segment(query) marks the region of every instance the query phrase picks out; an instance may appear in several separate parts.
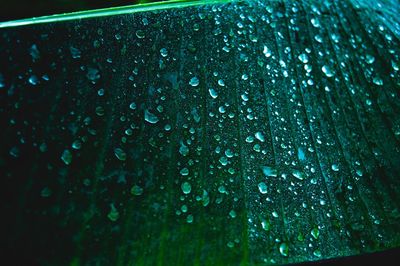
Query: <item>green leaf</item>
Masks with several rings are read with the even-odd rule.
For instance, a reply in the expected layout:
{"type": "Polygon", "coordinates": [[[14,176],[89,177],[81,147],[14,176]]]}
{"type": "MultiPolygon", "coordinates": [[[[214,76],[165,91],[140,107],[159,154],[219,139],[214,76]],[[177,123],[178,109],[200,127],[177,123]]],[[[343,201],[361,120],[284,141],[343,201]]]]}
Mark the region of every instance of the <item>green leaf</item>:
{"type": "Polygon", "coordinates": [[[3,247],[10,256],[18,250],[16,261],[26,260],[25,264],[74,265],[254,265],[295,263],[362,254],[399,247],[400,241],[400,152],[399,50],[400,30],[396,1],[344,1],[220,1],[174,2],[107,9],[0,23],[0,150],[0,170],[2,195],[1,210],[4,215],[3,247]]]}

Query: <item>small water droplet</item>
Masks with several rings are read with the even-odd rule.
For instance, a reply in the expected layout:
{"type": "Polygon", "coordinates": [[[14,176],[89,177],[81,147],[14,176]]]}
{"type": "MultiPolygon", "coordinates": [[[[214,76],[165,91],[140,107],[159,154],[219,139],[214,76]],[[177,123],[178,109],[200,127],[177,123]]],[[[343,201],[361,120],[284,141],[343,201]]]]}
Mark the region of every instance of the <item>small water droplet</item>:
{"type": "Polygon", "coordinates": [[[258,185],[258,188],[261,194],[266,194],[267,192],[267,186],[264,182],[260,182],[258,185]]]}
{"type": "Polygon", "coordinates": [[[192,223],[194,219],[193,216],[194,215],[188,215],[186,219],[187,223],[192,223]]]}
{"type": "Polygon", "coordinates": [[[161,50],[160,48],[160,52],[161,56],[165,57],[168,56],[168,52],[166,48],[162,48],[161,50]]]}
{"type": "Polygon", "coordinates": [[[224,85],[225,87],[225,82],[221,79],[218,80],[218,85],[223,87],[224,85]]]}
{"type": "Polygon", "coordinates": [[[39,81],[36,75],[31,75],[28,80],[28,81],[30,84],[35,86],[36,85],[40,82],[39,81]]]}
{"type": "Polygon", "coordinates": [[[263,166],[261,167],[263,174],[267,177],[276,177],[277,175],[277,169],[274,168],[269,166],[263,166]]]}
{"type": "Polygon", "coordinates": [[[281,255],[287,257],[288,255],[289,249],[288,245],[284,242],[282,243],[281,243],[279,247],[279,251],[281,255]]]}
{"type": "Polygon", "coordinates": [[[136,103],[134,102],[132,102],[129,106],[129,107],[131,110],[135,110],[137,107],[136,103]]]}
{"type": "Polygon", "coordinates": [[[199,84],[199,79],[196,77],[192,77],[189,82],[189,86],[190,85],[194,87],[198,86],[199,84]]]}
{"type": "Polygon", "coordinates": [[[333,171],[338,172],[340,170],[338,165],[336,164],[332,164],[331,168],[333,171]]]}
{"type": "Polygon", "coordinates": [[[379,77],[374,77],[373,79],[373,83],[376,85],[381,86],[383,85],[383,80],[379,77]]]}
{"type": "Polygon", "coordinates": [[[41,191],[41,196],[45,198],[50,197],[52,194],[52,190],[49,188],[48,187],[44,187],[41,191]]]}
{"type": "Polygon", "coordinates": [[[61,158],[62,161],[67,165],[71,164],[72,160],[72,153],[67,149],[63,151],[61,158]]]}
{"type": "Polygon", "coordinates": [[[136,36],[140,39],[144,38],[145,36],[145,32],[142,30],[137,30],[136,32],[136,36]]]}
{"type": "Polygon", "coordinates": [[[292,171],[292,175],[296,178],[300,180],[304,180],[306,177],[306,175],[301,171],[296,169],[292,171]]]}
{"type": "Polygon", "coordinates": [[[72,144],[72,148],[78,150],[81,148],[82,144],[83,143],[79,140],[75,140],[72,144]]]}
{"type": "Polygon", "coordinates": [[[375,58],[371,55],[367,54],[366,57],[366,61],[368,64],[372,64],[375,60],[375,58]]]}
{"type": "Polygon", "coordinates": [[[263,52],[263,53],[268,59],[271,55],[271,51],[268,47],[264,45],[263,52]]]}
{"type": "Polygon", "coordinates": [[[73,59],[76,59],[81,57],[81,51],[78,49],[71,46],[70,48],[70,52],[73,59]]]}
{"type": "Polygon", "coordinates": [[[115,148],[114,151],[114,153],[118,160],[125,161],[127,157],[127,155],[124,150],[123,150],[120,148],[115,148]]]}
{"type": "Polygon", "coordinates": [[[303,53],[299,55],[298,58],[301,62],[305,64],[309,62],[309,60],[307,54],[305,54],[303,53]]]}
{"type": "Polygon", "coordinates": [[[131,194],[135,196],[139,196],[142,195],[143,191],[143,188],[139,187],[141,186],[135,185],[133,186],[132,187],[130,191],[131,194]]]}
{"type": "Polygon", "coordinates": [[[313,237],[313,238],[317,240],[319,236],[320,232],[319,234],[319,230],[317,226],[315,227],[311,230],[311,234],[313,237]]]}
{"type": "Polygon", "coordinates": [[[328,77],[333,77],[335,74],[332,69],[332,68],[326,65],[325,64],[322,68],[323,73],[328,77]]]}
{"type": "Polygon", "coordinates": [[[234,210],[231,210],[229,213],[229,214],[231,218],[235,218],[237,214],[236,213],[234,210]]]}
{"type": "Polygon", "coordinates": [[[189,170],[186,168],[184,168],[180,170],[180,174],[183,176],[187,176],[189,174],[189,170]]]}
{"type": "Polygon", "coordinates": [[[119,213],[115,206],[113,205],[115,204],[110,204],[110,208],[111,208],[109,213],[108,213],[107,217],[113,222],[117,221],[119,218],[119,213]]]}
{"type": "Polygon", "coordinates": [[[210,96],[214,99],[218,97],[218,93],[213,89],[211,89],[213,88],[209,89],[209,92],[210,96]]]}
{"type": "Polygon", "coordinates": [[[182,142],[181,143],[181,147],[180,145],[179,151],[182,156],[187,156],[189,152],[189,148],[182,142]]]}
{"type": "Polygon", "coordinates": [[[89,80],[93,82],[94,82],[100,78],[100,74],[98,69],[93,68],[89,67],[87,71],[87,75],[86,75],[89,80]]]}

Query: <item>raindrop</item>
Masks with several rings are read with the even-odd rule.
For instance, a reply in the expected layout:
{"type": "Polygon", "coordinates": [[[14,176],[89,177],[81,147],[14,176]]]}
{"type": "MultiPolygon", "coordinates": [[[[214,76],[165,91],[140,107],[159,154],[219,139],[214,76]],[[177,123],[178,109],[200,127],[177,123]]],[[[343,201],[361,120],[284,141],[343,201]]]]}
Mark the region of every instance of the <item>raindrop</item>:
{"type": "Polygon", "coordinates": [[[142,30],[137,30],[136,32],[136,36],[140,39],[144,38],[145,36],[145,32],[142,30]]]}
{"type": "Polygon", "coordinates": [[[328,77],[333,77],[335,74],[331,68],[332,67],[330,67],[326,65],[325,64],[322,68],[323,73],[328,77]]]}
{"type": "Polygon", "coordinates": [[[192,223],[194,219],[193,216],[194,215],[188,215],[186,219],[187,223],[192,223]]]}
{"type": "Polygon", "coordinates": [[[69,165],[72,161],[72,153],[67,149],[65,150],[64,150],[62,154],[61,159],[66,165],[69,165]]]}
{"type": "Polygon", "coordinates": [[[268,166],[263,166],[261,167],[263,174],[267,177],[276,177],[277,175],[277,170],[275,168],[268,166]]]}
{"type": "Polygon", "coordinates": [[[268,59],[271,55],[271,51],[268,47],[264,45],[263,52],[263,53],[268,59]]]}
{"type": "Polygon", "coordinates": [[[76,59],[81,57],[81,51],[78,49],[71,46],[70,49],[70,51],[72,58],[76,59]]]}
{"type": "Polygon", "coordinates": [[[186,182],[184,182],[181,184],[181,188],[184,194],[189,194],[191,191],[191,187],[190,183],[186,182]]]}
{"type": "Polygon", "coordinates": [[[296,178],[300,180],[304,180],[306,176],[305,175],[302,171],[296,169],[292,171],[292,175],[296,178]]]}
{"type": "Polygon", "coordinates": [[[317,240],[319,236],[319,231],[318,227],[314,227],[311,231],[311,236],[312,234],[313,238],[317,240]]]}
{"type": "Polygon", "coordinates": [[[213,89],[211,89],[213,88],[209,89],[209,92],[210,96],[214,99],[218,97],[218,93],[213,89]]]}
{"type": "Polygon", "coordinates": [[[257,132],[256,131],[255,136],[259,141],[264,142],[265,140],[264,136],[261,132],[257,132]]]}
{"type": "Polygon", "coordinates": [[[237,215],[235,211],[233,210],[232,209],[229,213],[229,214],[231,218],[235,218],[237,215]]]}
{"type": "Polygon", "coordinates": [[[187,176],[189,174],[189,170],[186,168],[184,168],[180,170],[180,174],[183,176],[187,176]]]}
{"type": "Polygon", "coordinates": [[[135,196],[139,196],[142,195],[143,191],[143,188],[139,187],[141,186],[135,185],[133,186],[132,187],[130,191],[131,194],[135,196]]]}
{"type": "Polygon", "coordinates": [[[78,150],[81,148],[82,144],[83,143],[79,140],[75,140],[72,144],[72,148],[78,150]]]}
{"type": "Polygon", "coordinates": [[[332,164],[331,169],[336,172],[340,171],[339,170],[339,166],[336,164],[332,164]]]}
{"type": "Polygon", "coordinates": [[[149,123],[154,124],[158,122],[159,121],[158,117],[154,114],[150,112],[147,110],[145,110],[145,121],[149,123]]]}
{"type": "Polygon", "coordinates": [[[36,85],[40,82],[39,81],[36,75],[33,75],[29,77],[28,81],[30,84],[35,86],[36,85]]]}
{"type": "Polygon", "coordinates": [[[301,62],[305,64],[309,62],[309,60],[307,54],[305,54],[303,53],[299,55],[298,58],[301,62]]]}
{"type": "Polygon", "coordinates": [[[198,86],[199,84],[199,79],[196,77],[192,77],[189,82],[189,86],[190,85],[194,87],[198,86]]]}
{"type": "Polygon", "coordinates": [[[127,155],[124,150],[123,150],[120,148],[115,148],[114,151],[114,153],[118,160],[125,161],[127,156],[127,155]]]}
{"type": "Polygon", "coordinates": [[[221,86],[225,86],[225,84],[223,80],[221,79],[218,80],[218,85],[221,86]]]}
{"type": "Polygon", "coordinates": [[[381,86],[383,85],[383,80],[379,77],[374,77],[373,79],[373,83],[376,85],[381,86]]]}
{"type": "Polygon", "coordinates": [[[131,110],[135,110],[137,108],[136,103],[132,102],[129,106],[129,107],[131,110]]]}
{"type": "Polygon", "coordinates": [[[261,194],[266,194],[267,192],[267,186],[264,182],[260,182],[258,185],[258,188],[261,194]]]}
{"type": "Polygon", "coordinates": [[[49,188],[48,187],[44,187],[41,191],[41,196],[45,198],[50,197],[52,194],[52,190],[49,188]]]}
{"type": "Polygon", "coordinates": [[[163,49],[160,49],[161,56],[165,57],[168,56],[168,52],[166,48],[161,48],[163,49]]]}
{"type": "Polygon", "coordinates": [[[367,54],[366,57],[366,61],[368,64],[372,64],[375,60],[375,58],[371,55],[367,54]]]}
{"type": "Polygon", "coordinates": [[[288,255],[289,248],[287,244],[283,242],[284,243],[281,243],[279,247],[279,251],[281,255],[287,257],[288,255]]]}
{"type": "Polygon", "coordinates": [[[90,81],[94,82],[100,78],[100,74],[98,69],[93,68],[89,67],[87,73],[87,77],[90,81]]]}
{"type": "Polygon", "coordinates": [[[180,145],[179,151],[182,156],[187,156],[189,152],[189,148],[182,142],[181,143],[181,147],[180,145]]]}
{"type": "Polygon", "coordinates": [[[111,209],[107,216],[112,222],[114,222],[118,220],[119,218],[119,213],[117,209],[115,208],[114,204],[111,204],[110,207],[111,209]]]}

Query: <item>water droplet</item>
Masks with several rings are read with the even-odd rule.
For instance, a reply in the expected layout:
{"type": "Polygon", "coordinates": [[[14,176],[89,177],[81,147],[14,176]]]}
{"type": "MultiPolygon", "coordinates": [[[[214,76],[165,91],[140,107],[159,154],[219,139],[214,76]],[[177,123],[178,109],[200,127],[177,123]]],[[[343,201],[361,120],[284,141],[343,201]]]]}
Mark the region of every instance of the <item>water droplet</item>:
{"type": "Polygon", "coordinates": [[[319,251],[318,249],[314,251],[313,254],[315,256],[319,258],[323,255],[321,254],[320,249],[319,251]]]}
{"type": "Polygon", "coordinates": [[[190,85],[194,87],[198,86],[199,84],[199,79],[196,77],[192,77],[189,82],[189,86],[190,85]]]}
{"type": "Polygon", "coordinates": [[[127,155],[124,150],[123,150],[120,148],[115,148],[114,151],[114,153],[117,158],[118,159],[122,161],[125,161],[127,156],[127,155]]]}
{"type": "Polygon", "coordinates": [[[332,164],[331,168],[333,171],[338,172],[340,170],[338,165],[336,164],[332,164]]]}
{"type": "Polygon", "coordinates": [[[52,190],[49,188],[48,187],[44,187],[41,191],[41,196],[45,198],[50,197],[52,194],[52,190]]]}
{"type": "Polygon", "coordinates": [[[305,64],[309,62],[309,58],[308,58],[307,54],[302,53],[302,54],[299,55],[298,58],[301,62],[305,64]]]}
{"type": "Polygon", "coordinates": [[[129,107],[131,110],[135,110],[137,107],[136,103],[132,102],[129,106],[129,107]]]}
{"type": "Polygon", "coordinates": [[[190,183],[186,182],[184,182],[181,184],[181,188],[184,194],[189,194],[191,191],[191,187],[190,183]]]}
{"type": "Polygon", "coordinates": [[[263,166],[261,167],[263,174],[267,177],[276,177],[277,175],[277,169],[274,168],[269,166],[263,166]]]}
{"type": "Polygon", "coordinates": [[[89,80],[93,82],[94,82],[100,78],[100,74],[98,69],[93,68],[89,67],[87,71],[87,75],[86,75],[89,80]]]}
{"type": "Polygon", "coordinates": [[[374,77],[373,79],[373,83],[376,85],[381,86],[383,85],[383,80],[379,77],[374,77]]]}
{"type": "Polygon", "coordinates": [[[37,44],[33,44],[30,49],[30,55],[32,56],[32,60],[35,61],[37,61],[40,57],[40,53],[36,45],[37,44]]]}
{"type": "Polygon", "coordinates": [[[180,170],[180,174],[183,176],[187,176],[189,174],[189,170],[186,168],[184,168],[180,170]]]}
{"type": "Polygon", "coordinates": [[[12,147],[9,152],[9,153],[12,157],[17,158],[19,157],[20,153],[19,149],[16,147],[12,147]]]}
{"type": "Polygon", "coordinates": [[[333,77],[335,74],[332,69],[332,68],[326,65],[325,64],[322,68],[323,73],[328,77],[333,77]]]}
{"type": "Polygon", "coordinates": [[[208,197],[208,192],[205,190],[203,190],[202,198],[201,198],[203,206],[205,207],[209,204],[210,200],[209,195],[208,197]]]}
{"type": "Polygon", "coordinates": [[[229,213],[229,214],[231,218],[235,218],[237,215],[235,211],[233,210],[232,209],[229,213]]]}
{"type": "Polygon", "coordinates": [[[263,53],[268,59],[271,55],[271,51],[268,47],[264,45],[263,52],[263,53]]]}
{"type": "Polygon", "coordinates": [[[166,48],[161,48],[163,49],[160,49],[161,56],[165,57],[168,56],[168,52],[166,48]]]}
{"type": "Polygon", "coordinates": [[[142,30],[137,30],[136,32],[136,36],[140,39],[144,38],[145,36],[145,32],[142,30]]]}
{"type": "Polygon", "coordinates": [[[367,54],[366,57],[366,61],[368,64],[372,64],[375,60],[375,58],[371,55],[367,54]]]}
{"type": "Polygon", "coordinates": [[[260,132],[256,132],[255,135],[255,136],[259,141],[264,142],[265,140],[265,139],[264,135],[260,132]]]}
{"type": "Polygon", "coordinates": [[[117,221],[119,218],[119,213],[117,209],[115,208],[114,204],[110,204],[110,208],[111,208],[109,213],[108,213],[107,217],[113,222],[117,221]]]}
{"type": "Polygon", "coordinates": [[[192,223],[194,219],[193,216],[194,215],[188,215],[186,219],[187,223],[192,223]]]}
{"type": "Polygon", "coordinates": [[[301,171],[296,169],[292,171],[292,175],[296,178],[300,180],[304,180],[306,177],[306,175],[301,171]]]}
{"type": "Polygon", "coordinates": [[[81,149],[82,143],[80,140],[75,140],[72,144],[72,148],[77,150],[81,149]]]}
{"type": "Polygon", "coordinates": [[[234,153],[229,149],[228,148],[225,152],[225,154],[228,158],[232,158],[234,155],[234,153]]]}
{"type": "Polygon", "coordinates": [[[264,182],[260,182],[258,185],[258,188],[261,194],[266,194],[267,192],[267,186],[264,182]]]}
{"type": "Polygon", "coordinates": [[[281,255],[287,257],[288,255],[289,249],[288,245],[284,242],[282,243],[281,243],[279,247],[279,251],[281,255]]]}
{"type": "Polygon", "coordinates": [[[183,143],[181,141],[181,147],[180,145],[179,151],[182,156],[187,156],[189,152],[189,148],[183,143]]]}
{"type": "Polygon", "coordinates": [[[224,85],[225,87],[225,84],[223,80],[221,79],[218,80],[218,85],[223,87],[224,85]]]}
{"type": "Polygon", "coordinates": [[[132,187],[130,191],[131,194],[135,196],[139,196],[143,194],[143,188],[139,187],[141,186],[136,185],[132,186],[132,187]]]}
{"type": "Polygon", "coordinates": [[[36,75],[33,75],[29,77],[28,81],[30,84],[35,86],[36,85],[40,82],[39,81],[36,75]]]}
{"type": "Polygon", "coordinates": [[[70,48],[70,52],[73,59],[76,59],[81,57],[81,51],[78,49],[71,46],[70,48]]]}
{"type": "Polygon", "coordinates": [[[317,226],[315,227],[311,230],[311,234],[313,237],[313,238],[317,240],[319,236],[319,230],[317,226]]]}
{"type": "Polygon", "coordinates": [[[270,222],[264,219],[262,219],[261,226],[262,224],[262,229],[266,231],[269,231],[271,227],[271,226],[270,222]]]}
{"type": "Polygon", "coordinates": [[[214,99],[218,97],[218,93],[213,89],[211,89],[213,88],[209,89],[209,92],[210,96],[214,99]]]}
{"type": "Polygon", "coordinates": [[[154,124],[158,122],[159,121],[158,117],[154,114],[147,110],[145,110],[145,121],[149,123],[154,124]]]}
{"type": "Polygon", "coordinates": [[[300,146],[298,149],[298,159],[302,161],[304,161],[306,158],[305,154],[302,148],[300,146]]]}
{"type": "Polygon", "coordinates": [[[69,165],[72,161],[72,153],[67,149],[65,150],[64,150],[62,154],[61,159],[66,165],[69,165]]]}

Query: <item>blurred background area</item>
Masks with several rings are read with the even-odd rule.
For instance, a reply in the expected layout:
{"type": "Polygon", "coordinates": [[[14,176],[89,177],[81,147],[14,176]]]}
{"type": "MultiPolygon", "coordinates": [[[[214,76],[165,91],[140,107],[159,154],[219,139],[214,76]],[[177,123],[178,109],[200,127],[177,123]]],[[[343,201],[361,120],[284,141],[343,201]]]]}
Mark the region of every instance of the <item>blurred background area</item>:
{"type": "Polygon", "coordinates": [[[167,1],[165,0],[9,0],[7,1],[2,1],[0,8],[0,21],[5,21],[49,15],[79,11],[88,10],[111,7],[157,2],[167,1]]]}

